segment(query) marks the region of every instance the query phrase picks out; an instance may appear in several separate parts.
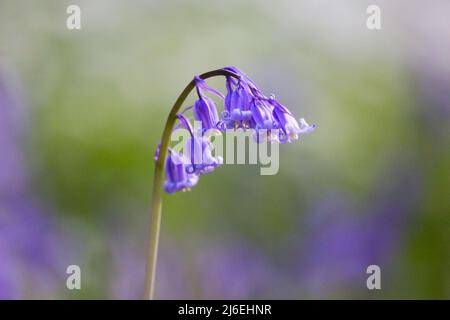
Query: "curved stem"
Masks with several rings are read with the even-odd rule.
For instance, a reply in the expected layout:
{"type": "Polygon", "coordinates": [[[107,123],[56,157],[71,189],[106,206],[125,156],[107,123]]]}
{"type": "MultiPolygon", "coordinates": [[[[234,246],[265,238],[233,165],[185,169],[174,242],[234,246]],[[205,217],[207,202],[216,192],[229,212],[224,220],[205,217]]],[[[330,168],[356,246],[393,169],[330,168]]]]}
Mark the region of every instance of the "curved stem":
{"type": "MultiPolygon", "coordinates": [[[[167,119],[163,133],[158,157],[155,164],[151,208],[151,212],[149,234],[149,242],[147,254],[147,260],[145,276],[145,286],[144,299],[154,299],[154,289],[156,268],[161,216],[161,208],[164,178],[164,167],[170,138],[174,125],[177,119],[177,114],[189,94],[195,88],[195,80],[192,80],[181,93],[172,108],[167,119]]],[[[207,72],[198,77],[205,79],[217,76],[230,76],[239,79],[239,76],[232,72],[221,69],[207,72]]]]}

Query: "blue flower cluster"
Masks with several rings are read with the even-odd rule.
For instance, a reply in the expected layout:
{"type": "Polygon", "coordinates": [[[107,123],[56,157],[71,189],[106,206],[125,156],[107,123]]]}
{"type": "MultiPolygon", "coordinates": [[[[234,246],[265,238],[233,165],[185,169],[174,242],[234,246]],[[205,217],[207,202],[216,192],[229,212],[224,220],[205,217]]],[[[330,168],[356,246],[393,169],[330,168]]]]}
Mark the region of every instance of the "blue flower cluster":
{"type": "Polygon", "coordinates": [[[275,99],[274,95],[265,96],[254,82],[245,74],[235,67],[227,67],[222,69],[237,76],[236,77],[226,76],[227,95],[223,95],[218,91],[208,86],[202,78],[195,76],[195,85],[198,97],[192,107],[186,109],[178,115],[180,126],[188,130],[191,135],[186,147],[188,156],[170,150],[165,165],[166,174],[165,191],[171,193],[191,188],[198,182],[200,174],[208,173],[223,163],[222,157],[213,157],[211,142],[201,134],[195,134],[189,120],[182,114],[187,110],[192,109],[194,120],[202,122],[202,133],[212,129],[223,131],[241,128],[245,130],[252,129],[257,133],[257,137],[264,135],[272,142],[285,143],[297,140],[300,134],[308,133],[315,129],[315,125],[308,125],[304,119],[297,120],[289,110],[275,99]],[[211,93],[224,100],[224,111],[219,115],[216,105],[212,99],[205,94],[211,93]]]}

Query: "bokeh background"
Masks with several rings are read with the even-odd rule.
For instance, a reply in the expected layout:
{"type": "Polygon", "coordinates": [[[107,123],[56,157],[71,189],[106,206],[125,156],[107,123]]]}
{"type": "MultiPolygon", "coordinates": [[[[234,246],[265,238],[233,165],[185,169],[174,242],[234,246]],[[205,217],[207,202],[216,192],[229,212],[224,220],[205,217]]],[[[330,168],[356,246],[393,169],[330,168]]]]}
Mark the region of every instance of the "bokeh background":
{"type": "MultiPolygon", "coordinates": [[[[285,299],[342,298],[450,298],[450,21],[449,1],[312,1],[105,1],[24,1],[2,0],[0,4],[0,299],[66,299],[140,298],[142,291],[154,152],[171,105],[193,75],[228,65],[236,65],[252,77],[268,94],[272,92],[297,115],[317,125],[317,130],[296,143],[280,147],[280,170],[276,176],[260,176],[258,166],[223,166],[201,180],[191,192],[164,196],[161,246],[157,277],[157,297],[162,299],[265,298],[285,299]],[[366,287],[366,267],[374,263],[382,267],[382,290],[369,291],[366,287]],[[366,28],[366,7],[372,3],[381,7],[382,30],[372,32],[366,28]],[[66,30],[66,7],[72,3],[81,6],[82,30],[66,30]],[[82,290],[66,290],[66,266],[78,264],[82,272],[82,290]]],[[[213,79],[210,83],[224,91],[223,81],[213,79]]]]}

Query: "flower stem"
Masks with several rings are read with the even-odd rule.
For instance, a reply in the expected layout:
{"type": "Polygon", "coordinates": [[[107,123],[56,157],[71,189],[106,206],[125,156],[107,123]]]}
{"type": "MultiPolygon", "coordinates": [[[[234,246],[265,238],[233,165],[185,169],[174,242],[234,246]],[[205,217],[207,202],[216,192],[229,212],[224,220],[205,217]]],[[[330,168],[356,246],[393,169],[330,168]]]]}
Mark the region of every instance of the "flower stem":
{"type": "MultiPolygon", "coordinates": [[[[192,80],[185,88],[176,101],[171,110],[167,119],[163,133],[158,157],[155,164],[155,170],[153,184],[149,233],[149,241],[147,255],[147,260],[145,276],[145,286],[144,299],[154,299],[155,275],[156,271],[158,247],[160,228],[161,216],[162,198],[164,179],[164,168],[170,137],[177,118],[177,114],[189,94],[195,88],[195,80],[192,80]]],[[[232,72],[221,69],[211,71],[200,75],[200,78],[205,79],[217,76],[230,76],[239,79],[239,76],[232,72]]]]}

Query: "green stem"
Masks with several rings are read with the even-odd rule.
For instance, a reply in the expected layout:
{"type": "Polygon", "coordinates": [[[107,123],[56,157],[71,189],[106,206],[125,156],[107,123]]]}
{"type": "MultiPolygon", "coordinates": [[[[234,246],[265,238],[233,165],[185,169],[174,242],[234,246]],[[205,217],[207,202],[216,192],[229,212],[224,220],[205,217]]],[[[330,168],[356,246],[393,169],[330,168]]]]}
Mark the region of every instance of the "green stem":
{"type": "MultiPolygon", "coordinates": [[[[164,179],[164,168],[170,137],[177,118],[177,114],[189,94],[195,87],[195,80],[192,80],[186,87],[177,99],[170,112],[166,122],[161,141],[158,159],[156,160],[151,205],[151,212],[149,234],[149,242],[147,254],[147,259],[145,279],[145,286],[144,299],[153,299],[154,295],[155,275],[156,271],[158,247],[160,228],[161,216],[162,198],[164,179]]],[[[205,79],[217,76],[230,76],[238,79],[239,77],[234,73],[221,69],[211,71],[200,75],[200,78],[205,79]]]]}

